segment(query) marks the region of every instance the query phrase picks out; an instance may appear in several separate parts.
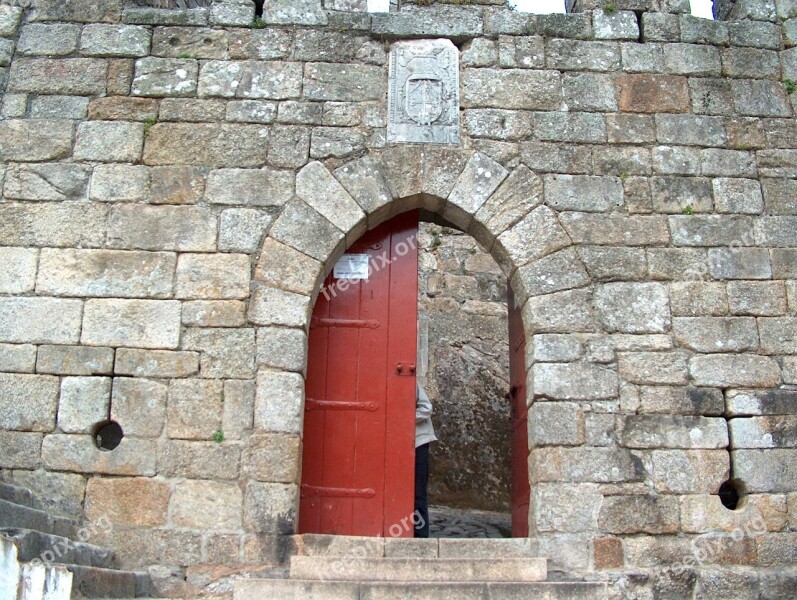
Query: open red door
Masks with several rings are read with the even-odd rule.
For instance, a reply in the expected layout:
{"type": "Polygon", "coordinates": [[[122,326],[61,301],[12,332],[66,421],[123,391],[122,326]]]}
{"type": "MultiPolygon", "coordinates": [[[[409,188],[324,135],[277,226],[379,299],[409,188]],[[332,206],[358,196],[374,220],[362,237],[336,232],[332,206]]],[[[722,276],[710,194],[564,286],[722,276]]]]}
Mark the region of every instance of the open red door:
{"type": "Polygon", "coordinates": [[[337,279],[333,273],[327,278],[315,306],[311,324],[305,410],[299,532],[372,536],[395,536],[399,528],[402,536],[413,537],[413,527],[409,520],[414,505],[414,452],[415,368],[417,348],[418,213],[414,211],[397,216],[366,234],[346,252],[353,273],[368,260],[371,269],[367,279],[337,279]]]}
{"type": "Polygon", "coordinates": [[[510,394],[512,421],[512,533],[513,537],[529,537],[529,527],[530,487],[528,469],[528,459],[529,455],[527,422],[528,418],[528,409],[526,403],[526,377],[525,354],[526,342],[521,313],[521,307],[515,305],[513,289],[508,284],[508,307],[510,366],[510,394]]]}

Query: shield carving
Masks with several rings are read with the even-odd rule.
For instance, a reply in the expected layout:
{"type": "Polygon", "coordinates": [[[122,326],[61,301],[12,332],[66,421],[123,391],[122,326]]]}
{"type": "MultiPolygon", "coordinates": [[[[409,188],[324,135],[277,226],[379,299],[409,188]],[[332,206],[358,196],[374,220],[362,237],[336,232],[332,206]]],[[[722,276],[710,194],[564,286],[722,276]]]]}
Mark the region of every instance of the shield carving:
{"type": "Polygon", "coordinates": [[[431,74],[414,74],[407,79],[405,89],[405,110],[410,119],[420,125],[430,125],[438,119],[443,111],[443,97],[444,89],[443,82],[437,77],[431,74]]]}

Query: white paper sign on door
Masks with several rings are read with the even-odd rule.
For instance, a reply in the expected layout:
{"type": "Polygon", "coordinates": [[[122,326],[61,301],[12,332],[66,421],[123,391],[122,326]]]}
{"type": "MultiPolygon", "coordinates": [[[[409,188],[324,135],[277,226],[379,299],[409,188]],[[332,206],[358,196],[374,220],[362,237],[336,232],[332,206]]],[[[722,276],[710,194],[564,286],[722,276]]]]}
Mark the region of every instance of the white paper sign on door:
{"type": "Polygon", "coordinates": [[[369,262],[369,254],[344,254],[335,265],[333,272],[333,276],[338,279],[346,279],[355,280],[359,279],[364,280],[368,280],[369,262]]]}

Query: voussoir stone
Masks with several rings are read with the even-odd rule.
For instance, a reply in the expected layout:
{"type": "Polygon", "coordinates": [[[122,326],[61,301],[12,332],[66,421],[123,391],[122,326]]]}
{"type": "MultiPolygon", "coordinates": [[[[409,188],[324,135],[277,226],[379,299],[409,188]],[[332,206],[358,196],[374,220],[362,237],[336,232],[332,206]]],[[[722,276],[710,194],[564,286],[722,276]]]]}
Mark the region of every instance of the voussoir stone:
{"type": "Polygon", "coordinates": [[[118,346],[150,348],[175,348],[179,345],[180,329],[180,305],[179,301],[102,299],[86,301],[81,342],[88,345],[118,346]]]}
{"type": "Polygon", "coordinates": [[[321,162],[312,162],[303,168],[296,177],[296,194],[308,204],[343,232],[350,232],[358,226],[364,224],[365,215],[361,208],[345,189],[333,176],[321,162]]]}
{"type": "Polygon", "coordinates": [[[263,16],[264,22],[271,25],[325,25],[329,22],[326,14],[318,0],[271,0],[264,5],[263,16]]]}

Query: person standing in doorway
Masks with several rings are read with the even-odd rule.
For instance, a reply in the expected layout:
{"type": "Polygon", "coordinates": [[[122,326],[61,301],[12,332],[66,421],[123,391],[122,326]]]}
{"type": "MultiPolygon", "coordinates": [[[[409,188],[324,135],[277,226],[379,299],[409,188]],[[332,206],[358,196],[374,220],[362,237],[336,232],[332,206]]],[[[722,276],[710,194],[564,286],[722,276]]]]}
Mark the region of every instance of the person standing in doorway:
{"type": "Polygon", "coordinates": [[[428,492],[429,464],[429,449],[431,442],[437,441],[431,418],[433,407],[424,389],[416,382],[416,428],[415,451],[415,509],[416,513],[414,537],[419,538],[429,538],[428,492]]]}

